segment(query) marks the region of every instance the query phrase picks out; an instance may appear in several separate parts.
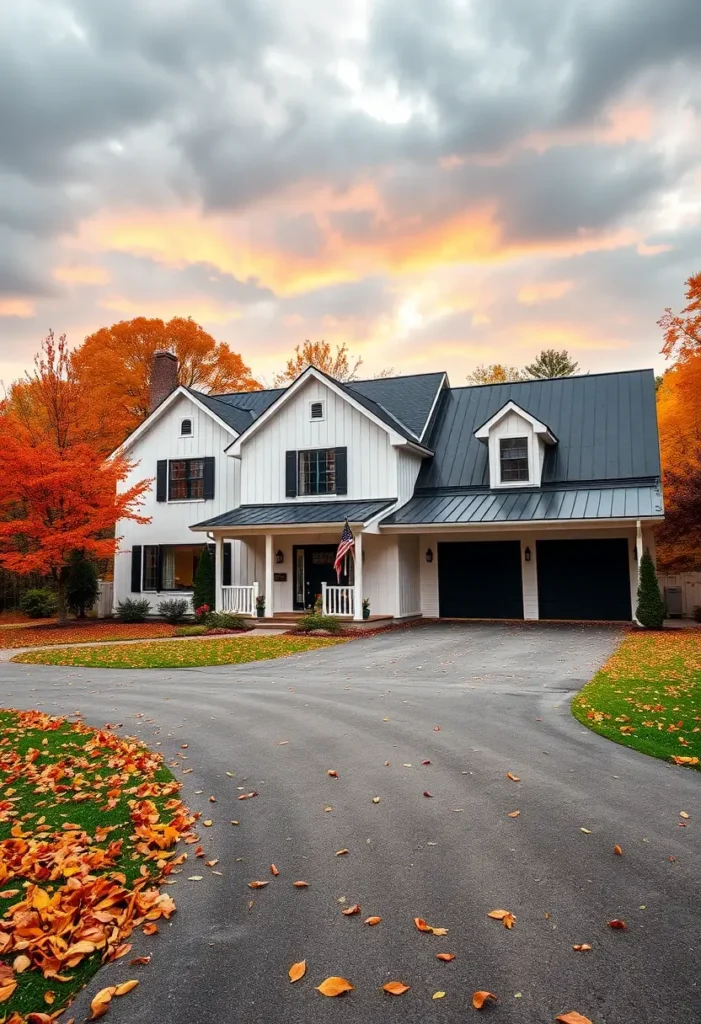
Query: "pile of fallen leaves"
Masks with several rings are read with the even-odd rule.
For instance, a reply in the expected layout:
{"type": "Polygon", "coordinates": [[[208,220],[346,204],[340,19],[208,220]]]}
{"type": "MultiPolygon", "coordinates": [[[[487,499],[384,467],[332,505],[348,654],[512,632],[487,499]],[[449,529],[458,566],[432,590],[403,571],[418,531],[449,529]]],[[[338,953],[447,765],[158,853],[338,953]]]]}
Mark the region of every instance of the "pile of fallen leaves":
{"type": "MultiPolygon", "coordinates": [[[[140,925],[147,935],[158,931],[157,920],[170,917],[176,908],[171,896],[159,890],[158,882],[186,857],[176,852],[178,839],[194,840],[193,820],[177,796],[179,785],[164,766],[162,758],[131,738],[118,736],[108,728],[96,730],[39,712],[1,711],[0,718],[0,1016],[8,1024],[51,1021],[103,962],[126,956],[131,948],[128,937],[140,925]]],[[[112,996],[128,993],[138,982],[127,981],[103,990],[93,1001],[93,1019],[105,1013],[112,996]]]]}
{"type": "Polygon", "coordinates": [[[175,635],[175,627],[161,622],[127,623],[105,620],[94,621],[89,620],[61,626],[50,624],[0,629],[0,649],[12,649],[42,646],[106,641],[146,639],[162,637],[171,637],[175,635]]]}

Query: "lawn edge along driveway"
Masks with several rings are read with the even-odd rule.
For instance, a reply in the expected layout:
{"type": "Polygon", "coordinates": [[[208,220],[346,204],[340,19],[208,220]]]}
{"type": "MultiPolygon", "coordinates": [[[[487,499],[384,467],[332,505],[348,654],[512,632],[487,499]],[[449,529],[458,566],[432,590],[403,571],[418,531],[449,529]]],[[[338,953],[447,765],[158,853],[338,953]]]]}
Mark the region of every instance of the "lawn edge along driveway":
{"type": "Polygon", "coordinates": [[[3,739],[0,749],[0,1019],[22,1022],[30,1015],[60,1012],[105,961],[120,960],[122,977],[109,976],[125,993],[139,983],[132,964],[120,959],[130,951],[129,936],[140,925],[148,935],[158,932],[157,920],[170,917],[176,908],[171,896],[158,889],[163,878],[186,857],[175,849],[179,839],[197,842],[193,819],[179,799],[180,784],[165,765],[162,755],[107,727],[101,730],[41,712],[0,709],[0,729],[3,739]]]}
{"type": "Polygon", "coordinates": [[[701,768],[701,632],[692,629],[629,633],[607,662],[572,700],[571,712],[580,723],[608,739],[646,754],[692,768],[701,768]]]}
{"type": "Polygon", "coordinates": [[[247,636],[241,637],[204,638],[200,639],[187,638],[153,643],[110,644],[46,649],[19,654],[10,660],[17,663],[94,668],[123,668],[128,669],[151,668],[186,668],[236,664],[272,659],[314,650],[344,642],[344,638],[279,635],[247,636]]]}

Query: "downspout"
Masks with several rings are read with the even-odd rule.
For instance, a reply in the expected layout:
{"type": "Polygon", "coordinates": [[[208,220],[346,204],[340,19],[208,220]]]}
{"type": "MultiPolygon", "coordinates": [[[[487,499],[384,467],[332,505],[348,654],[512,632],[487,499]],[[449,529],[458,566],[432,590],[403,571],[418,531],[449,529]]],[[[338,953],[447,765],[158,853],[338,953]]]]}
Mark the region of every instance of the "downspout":
{"type": "MultiPolygon", "coordinates": [[[[643,540],[641,520],[639,518],[636,522],[636,549],[637,571],[637,579],[636,596],[640,585],[641,565],[641,561],[643,553],[643,540]]],[[[637,625],[641,625],[636,616],[634,610],[633,620],[637,625]]]]}

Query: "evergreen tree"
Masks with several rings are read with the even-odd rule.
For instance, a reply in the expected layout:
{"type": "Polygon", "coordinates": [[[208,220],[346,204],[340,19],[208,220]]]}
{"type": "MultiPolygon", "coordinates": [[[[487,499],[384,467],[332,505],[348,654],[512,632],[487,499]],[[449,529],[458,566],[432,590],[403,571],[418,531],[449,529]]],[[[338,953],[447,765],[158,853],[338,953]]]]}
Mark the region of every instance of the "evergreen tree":
{"type": "Polygon", "coordinates": [[[193,606],[194,610],[206,604],[211,610],[215,610],[216,598],[215,593],[215,568],[209,545],[205,544],[198,562],[194,580],[193,595],[193,606]]]}
{"type": "Polygon", "coordinates": [[[641,557],[639,583],[637,595],[638,599],[638,605],[636,611],[636,618],[643,627],[650,629],[661,629],[665,618],[665,607],[660,594],[655,568],[648,550],[646,549],[641,557]]]}
{"type": "Polygon", "coordinates": [[[525,375],[533,378],[542,379],[574,375],[578,371],[579,364],[571,359],[567,350],[558,351],[553,349],[542,350],[533,363],[525,367],[525,375]]]}
{"type": "Polygon", "coordinates": [[[98,595],[99,587],[96,568],[93,562],[87,558],[84,551],[76,550],[71,553],[66,574],[66,602],[70,611],[81,618],[85,618],[86,612],[94,605],[98,595]]]}

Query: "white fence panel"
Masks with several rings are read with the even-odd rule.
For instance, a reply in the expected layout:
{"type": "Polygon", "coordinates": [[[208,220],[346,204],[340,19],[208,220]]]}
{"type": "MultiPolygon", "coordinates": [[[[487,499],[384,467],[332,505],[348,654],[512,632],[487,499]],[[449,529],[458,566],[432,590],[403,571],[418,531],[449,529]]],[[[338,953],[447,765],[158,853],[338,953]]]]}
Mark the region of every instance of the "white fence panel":
{"type": "Polygon", "coordinates": [[[114,584],[110,581],[98,580],[98,595],[93,609],[97,617],[101,619],[111,617],[113,613],[113,598],[114,584]]]}
{"type": "Polygon", "coordinates": [[[657,573],[661,592],[664,600],[666,589],[672,587],[681,587],[682,615],[686,617],[693,617],[694,608],[701,605],[701,572],[688,572],[676,574],[657,573]]]}

